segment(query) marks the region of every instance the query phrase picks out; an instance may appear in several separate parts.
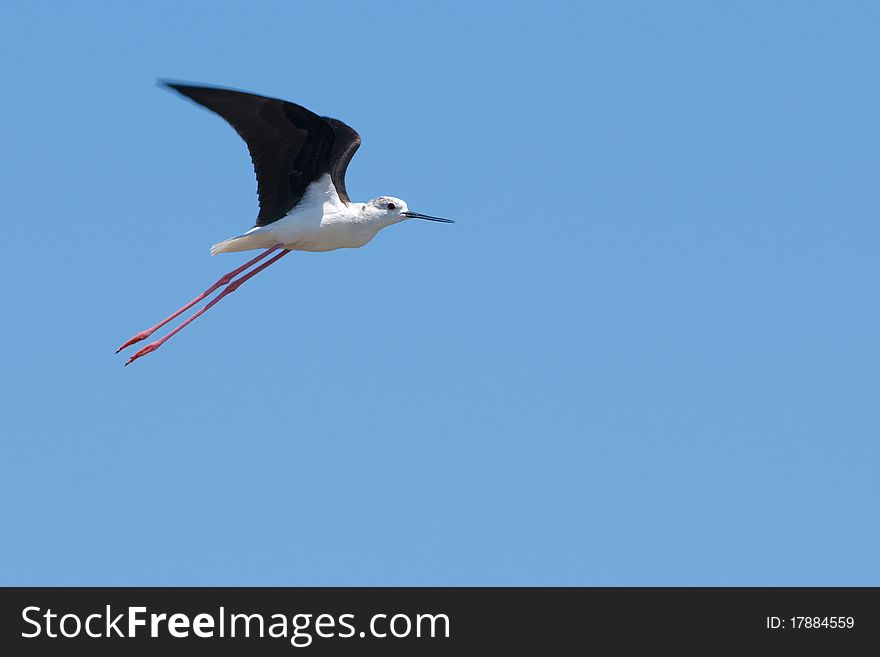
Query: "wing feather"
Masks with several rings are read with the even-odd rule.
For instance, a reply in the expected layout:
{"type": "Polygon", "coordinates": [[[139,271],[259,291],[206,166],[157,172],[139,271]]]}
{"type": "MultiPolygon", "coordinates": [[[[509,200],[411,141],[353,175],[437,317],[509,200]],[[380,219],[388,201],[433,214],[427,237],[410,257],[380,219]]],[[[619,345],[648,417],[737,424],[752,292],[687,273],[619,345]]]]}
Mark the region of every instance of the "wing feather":
{"type": "Polygon", "coordinates": [[[342,201],[349,201],[345,188],[344,175],[349,162],[360,143],[360,138],[354,130],[337,119],[323,118],[296,103],[235,90],[172,82],[161,83],[219,115],[231,125],[246,143],[254,166],[260,210],[256,222],[256,226],[265,226],[285,216],[300,200],[311,182],[329,172],[342,201]]]}

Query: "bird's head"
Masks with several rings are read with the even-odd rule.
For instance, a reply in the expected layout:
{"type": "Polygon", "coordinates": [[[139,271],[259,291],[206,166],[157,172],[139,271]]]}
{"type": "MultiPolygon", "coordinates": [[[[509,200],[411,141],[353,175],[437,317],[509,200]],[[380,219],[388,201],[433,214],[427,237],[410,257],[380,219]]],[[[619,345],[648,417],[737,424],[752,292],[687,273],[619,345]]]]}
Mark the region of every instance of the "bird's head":
{"type": "Polygon", "coordinates": [[[454,223],[453,220],[426,215],[410,211],[406,202],[399,198],[388,196],[381,196],[364,204],[363,210],[372,221],[379,221],[384,225],[390,225],[408,219],[421,219],[444,223],[454,223]]]}

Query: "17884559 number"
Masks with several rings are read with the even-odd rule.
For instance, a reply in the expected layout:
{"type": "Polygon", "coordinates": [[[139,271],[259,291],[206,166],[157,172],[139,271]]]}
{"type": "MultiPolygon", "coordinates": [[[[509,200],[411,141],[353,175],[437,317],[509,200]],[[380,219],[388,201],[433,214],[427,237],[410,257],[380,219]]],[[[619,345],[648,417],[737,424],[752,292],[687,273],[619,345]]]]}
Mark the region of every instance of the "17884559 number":
{"type": "Polygon", "coordinates": [[[826,616],[822,617],[818,616],[795,616],[784,618],[769,615],[766,619],[766,629],[852,629],[854,626],[854,618],[850,616],[826,616]]]}

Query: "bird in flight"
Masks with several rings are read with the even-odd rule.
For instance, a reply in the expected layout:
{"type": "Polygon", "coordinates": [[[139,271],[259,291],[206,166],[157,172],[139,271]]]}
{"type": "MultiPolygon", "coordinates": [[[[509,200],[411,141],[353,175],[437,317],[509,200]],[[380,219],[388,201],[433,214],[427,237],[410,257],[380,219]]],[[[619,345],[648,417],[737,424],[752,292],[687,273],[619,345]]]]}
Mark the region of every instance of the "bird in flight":
{"type": "Polygon", "coordinates": [[[138,333],[122,345],[116,353],[143,340],[221,288],[220,294],[162,338],[146,345],[129,358],[125,366],[153,351],[249,279],[294,250],[319,252],[364,246],[383,228],[407,219],[421,219],[445,223],[454,221],[410,211],[404,200],[389,196],[381,196],[364,203],[351,201],[345,189],[345,170],[362,141],[357,132],[340,120],[319,116],[296,103],[225,88],[161,81],[161,85],[173,90],[217,114],[229,123],[244,140],[250,153],[257,180],[259,211],[254,227],[244,233],[214,245],[211,254],[261,249],[262,253],[222,277],[197,297],[154,326],[138,333]]]}

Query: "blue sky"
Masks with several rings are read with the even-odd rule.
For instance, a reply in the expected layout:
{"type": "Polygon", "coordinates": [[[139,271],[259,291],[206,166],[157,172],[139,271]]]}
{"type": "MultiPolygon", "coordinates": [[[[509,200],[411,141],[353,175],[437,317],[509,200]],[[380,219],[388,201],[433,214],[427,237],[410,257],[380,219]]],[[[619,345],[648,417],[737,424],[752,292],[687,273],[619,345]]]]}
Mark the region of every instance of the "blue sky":
{"type": "Polygon", "coordinates": [[[5,6],[0,24],[2,214],[4,225],[0,470],[0,584],[286,585],[449,584],[656,585],[879,584],[880,360],[878,294],[880,90],[876,83],[880,10],[872,3],[176,3],[33,3],[5,6]],[[255,184],[245,146],[221,120],[154,86],[160,76],[220,84],[286,98],[352,124],[364,139],[347,177],[353,199],[400,195],[416,210],[457,219],[455,226],[410,222],[389,228],[364,249],[290,256],[247,284],[147,359],[125,369],[113,349],[246,260],[245,254],[209,257],[209,245],[248,228],[256,214],[255,184]]]}

